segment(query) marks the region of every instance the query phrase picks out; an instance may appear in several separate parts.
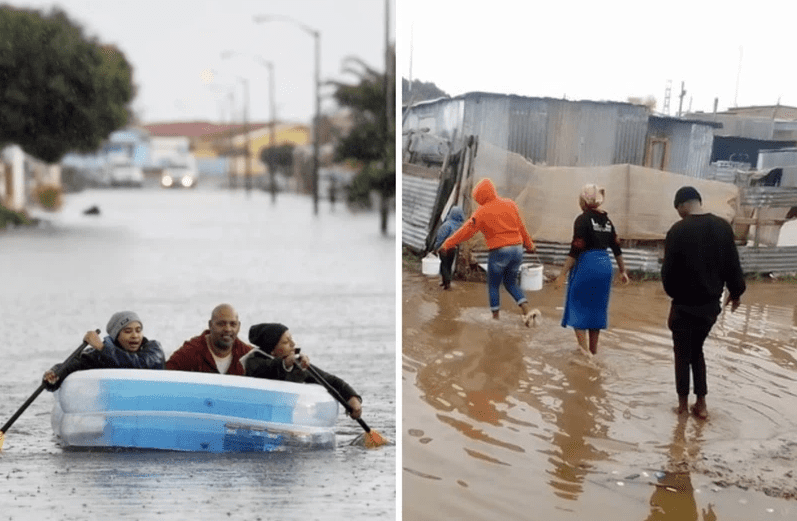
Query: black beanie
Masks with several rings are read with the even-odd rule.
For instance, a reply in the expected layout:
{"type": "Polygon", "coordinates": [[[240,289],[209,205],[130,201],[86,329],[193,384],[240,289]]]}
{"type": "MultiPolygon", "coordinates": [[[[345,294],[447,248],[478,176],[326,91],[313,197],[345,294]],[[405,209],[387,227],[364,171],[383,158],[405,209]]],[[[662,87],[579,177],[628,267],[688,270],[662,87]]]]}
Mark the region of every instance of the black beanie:
{"type": "Polygon", "coordinates": [[[674,200],[674,207],[678,208],[677,207],[681,204],[687,201],[692,200],[697,200],[702,203],[701,197],[698,191],[694,187],[690,186],[681,187],[676,193],[674,200]]]}
{"type": "Polygon", "coordinates": [[[251,326],[249,332],[249,341],[266,352],[271,353],[276,346],[282,336],[288,327],[279,323],[264,323],[251,326]]]}

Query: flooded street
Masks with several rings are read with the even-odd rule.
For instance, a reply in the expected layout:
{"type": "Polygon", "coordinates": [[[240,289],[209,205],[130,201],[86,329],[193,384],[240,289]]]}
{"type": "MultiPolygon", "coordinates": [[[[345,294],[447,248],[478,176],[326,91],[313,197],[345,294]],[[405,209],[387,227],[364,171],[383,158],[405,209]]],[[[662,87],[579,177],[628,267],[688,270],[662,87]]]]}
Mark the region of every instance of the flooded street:
{"type": "Polygon", "coordinates": [[[500,321],[490,318],[485,284],[454,281],[449,292],[438,287],[439,278],[421,275],[420,267],[405,261],[402,284],[403,365],[402,370],[403,515],[406,520],[460,519],[465,520],[579,520],[584,519],[741,521],[797,519],[797,360],[797,286],[792,282],[750,281],[739,310],[722,314],[706,342],[709,419],[679,418],[673,411],[677,404],[670,332],[665,325],[670,302],[657,280],[613,287],[609,311],[609,329],[602,332],[598,356],[591,362],[579,353],[573,329],[560,327],[564,294],[547,282],[541,291],[526,293],[532,305],[543,313],[535,328],[524,328],[516,305],[502,288],[500,321]]]}
{"type": "MultiPolygon", "coordinates": [[[[205,187],[193,191],[143,190],[91,190],[66,196],[65,207],[40,226],[0,232],[0,286],[2,290],[0,349],[4,359],[0,389],[0,422],[5,423],[39,385],[43,372],[64,359],[79,345],[86,330],[105,327],[110,315],[125,308],[136,311],[144,323],[144,335],[160,341],[167,357],[185,341],[205,330],[212,308],[225,301],[240,312],[241,338],[246,341],[249,327],[258,322],[282,322],[289,327],[297,343],[316,365],[347,380],[363,397],[363,418],[370,427],[392,440],[396,439],[395,381],[396,271],[395,226],[391,217],[389,236],[380,235],[377,213],[349,213],[341,203],[333,209],[322,200],[318,217],[313,215],[311,199],[283,193],[273,205],[269,193],[219,190],[205,187]],[[83,215],[83,211],[97,204],[100,215],[83,215]]],[[[217,454],[157,452],[67,452],[57,445],[49,422],[53,396],[45,391],[9,429],[0,457],[0,519],[266,519],[394,519],[396,510],[396,446],[387,446],[371,450],[349,445],[363,430],[340,409],[336,450],[288,454],[217,454]]]]}

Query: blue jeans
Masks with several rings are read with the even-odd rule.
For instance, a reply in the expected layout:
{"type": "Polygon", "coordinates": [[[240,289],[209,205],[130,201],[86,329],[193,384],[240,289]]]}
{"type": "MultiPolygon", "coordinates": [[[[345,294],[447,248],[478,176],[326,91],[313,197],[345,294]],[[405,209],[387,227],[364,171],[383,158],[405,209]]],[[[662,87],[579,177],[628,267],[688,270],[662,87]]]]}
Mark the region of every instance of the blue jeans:
{"type": "Polygon", "coordinates": [[[525,303],[527,299],[518,284],[519,269],[523,259],[523,245],[512,245],[490,250],[488,254],[488,291],[491,311],[498,311],[500,307],[499,289],[502,282],[510,294],[519,305],[525,303]]]}

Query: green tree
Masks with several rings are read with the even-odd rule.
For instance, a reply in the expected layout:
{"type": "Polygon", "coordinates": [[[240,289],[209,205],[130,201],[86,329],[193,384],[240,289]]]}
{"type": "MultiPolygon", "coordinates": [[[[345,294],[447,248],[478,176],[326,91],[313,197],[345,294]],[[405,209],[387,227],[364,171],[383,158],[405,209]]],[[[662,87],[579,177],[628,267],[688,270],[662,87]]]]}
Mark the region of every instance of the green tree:
{"type": "Polygon", "coordinates": [[[352,85],[337,83],[337,88],[334,96],[338,103],[351,109],[354,115],[354,127],[348,135],[342,136],[336,149],[336,160],[356,160],[362,164],[363,168],[352,181],[348,195],[350,203],[370,206],[370,192],[375,191],[380,199],[380,229],[383,234],[387,234],[387,223],[390,206],[390,201],[394,200],[396,192],[395,149],[395,120],[391,111],[394,102],[391,87],[394,70],[387,75],[371,68],[358,58],[348,58],[345,63],[344,71],[355,74],[359,79],[359,83],[352,85]]]}
{"type": "Polygon", "coordinates": [[[293,153],[295,146],[292,144],[284,144],[273,148],[269,147],[265,147],[261,149],[260,156],[260,160],[265,164],[277,171],[289,172],[293,163],[293,153]]]}
{"type": "Polygon", "coordinates": [[[132,81],[132,68],[122,53],[112,45],[105,45],[85,36],[81,27],[72,22],[62,10],[55,8],[48,13],[2,5],[0,9],[0,145],[17,144],[29,154],[46,162],[57,162],[68,151],[88,152],[96,150],[111,132],[124,126],[130,117],[129,105],[135,91],[132,81]]]}
{"type": "Polygon", "coordinates": [[[432,82],[422,82],[418,80],[413,80],[411,84],[406,78],[402,78],[402,104],[405,105],[412,103],[417,103],[421,101],[442,98],[449,98],[451,97],[432,82]]]}

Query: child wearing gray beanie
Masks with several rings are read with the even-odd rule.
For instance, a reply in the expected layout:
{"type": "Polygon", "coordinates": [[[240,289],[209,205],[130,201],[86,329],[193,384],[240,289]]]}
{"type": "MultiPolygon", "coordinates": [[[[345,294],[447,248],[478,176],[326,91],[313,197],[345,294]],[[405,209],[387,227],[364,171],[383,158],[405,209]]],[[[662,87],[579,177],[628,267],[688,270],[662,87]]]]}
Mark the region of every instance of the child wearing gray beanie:
{"type": "Polygon", "coordinates": [[[76,357],[67,364],[57,364],[44,374],[43,382],[47,391],[54,391],[58,389],[65,378],[73,372],[88,369],[117,368],[144,369],[163,369],[165,361],[163,349],[157,340],[150,340],[143,336],[143,322],[134,311],[120,311],[112,315],[106,327],[108,335],[102,340],[96,331],[88,331],[82,339],[89,345],[76,357]]]}
{"type": "Polygon", "coordinates": [[[115,341],[122,329],[128,324],[132,322],[137,322],[143,326],[143,323],[136,313],[132,311],[119,311],[121,312],[114,313],[110,319],[106,327],[109,336],[115,341]]]}

